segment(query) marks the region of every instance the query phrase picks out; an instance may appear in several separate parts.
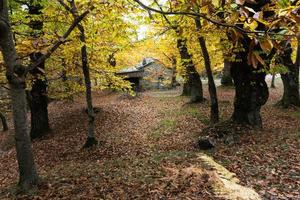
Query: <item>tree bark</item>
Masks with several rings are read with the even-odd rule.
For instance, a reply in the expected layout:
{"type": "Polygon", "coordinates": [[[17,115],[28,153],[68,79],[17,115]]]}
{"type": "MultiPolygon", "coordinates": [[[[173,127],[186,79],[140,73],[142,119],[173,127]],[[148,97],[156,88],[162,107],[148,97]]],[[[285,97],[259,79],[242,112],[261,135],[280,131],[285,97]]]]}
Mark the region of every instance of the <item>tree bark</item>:
{"type": "MultiPolygon", "coordinates": [[[[300,105],[299,90],[299,65],[297,65],[297,58],[295,63],[294,64],[291,58],[292,53],[292,49],[290,44],[287,44],[287,46],[284,51],[279,57],[278,62],[282,64],[286,67],[288,68],[288,73],[282,74],[281,73],[281,77],[284,87],[284,91],[283,96],[280,102],[279,103],[282,107],[287,108],[290,106],[295,106],[299,107],[300,105]]],[[[297,51],[298,57],[299,55],[299,46],[297,51]]]]}
{"type": "Polygon", "coordinates": [[[245,47],[246,51],[237,53],[237,58],[241,60],[241,62],[232,62],[231,75],[234,81],[235,90],[234,111],[232,115],[232,120],[236,123],[240,124],[249,125],[253,127],[262,128],[262,121],[260,113],[261,106],[262,106],[267,102],[269,94],[268,89],[267,83],[265,82],[265,78],[266,74],[262,71],[260,71],[261,67],[259,67],[256,69],[247,63],[247,59],[248,49],[245,47]]]}
{"type": "Polygon", "coordinates": [[[202,82],[199,74],[196,70],[195,66],[192,60],[192,56],[189,53],[187,48],[186,39],[181,38],[177,38],[177,47],[179,51],[182,63],[182,64],[186,70],[187,78],[186,83],[185,81],[183,89],[183,93],[182,95],[186,96],[190,96],[190,102],[193,103],[201,102],[204,100],[203,95],[202,82]]]}
{"type": "MultiPolygon", "coordinates": [[[[218,101],[216,87],[215,85],[211,67],[210,57],[207,49],[204,37],[200,36],[198,38],[203,57],[204,58],[205,66],[206,71],[208,79],[208,83],[210,98],[210,108],[211,106],[210,115],[210,122],[213,124],[218,122],[219,120],[219,114],[218,101]]],[[[196,28],[198,32],[201,30],[201,22],[199,17],[198,16],[195,20],[196,28]]]]}
{"type": "MultiPolygon", "coordinates": [[[[266,66],[257,60],[253,62],[253,54],[259,52],[263,52],[260,45],[254,41],[256,40],[247,36],[247,34],[243,34],[243,37],[240,37],[238,42],[240,48],[243,48],[243,51],[236,52],[236,59],[240,61],[232,62],[231,71],[231,75],[234,81],[235,91],[234,110],[232,115],[232,119],[235,123],[248,125],[254,128],[262,128],[262,120],[260,112],[261,107],[267,102],[269,95],[268,87],[265,78],[266,74],[264,69],[269,67],[269,63],[265,62],[266,66]]],[[[259,0],[254,4],[247,2],[243,5],[249,7],[257,12],[261,11],[264,6],[270,2],[270,0],[259,0]]],[[[272,50],[269,54],[261,53],[259,55],[263,61],[271,60],[271,56],[273,56],[272,50]]],[[[258,28],[258,30],[264,30],[263,26],[258,28]]],[[[250,17],[254,14],[251,12],[250,17]]]]}
{"type": "Polygon", "coordinates": [[[9,23],[8,14],[8,9],[7,0],[0,0],[0,45],[2,49],[2,53],[6,67],[6,72],[7,78],[10,88],[13,112],[13,117],[15,132],[15,137],[17,157],[19,169],[19,188],[24,191],[27,191],[38,184],[39,180],[35,165],[31,147],[31,143],[30,138],[28,132],[28,127],[26,106],[25,83],[25,71],[24,67],[20,65],[14,44],[11,28],[9,23]]]}
{"type": "Polygon", "coordinates": [[[231,62],[229,62],[225,57],[224,60],[224,67],[222,72],[221,85],[224,86],[231,86],[233,85],[233,81],[230,73],[231,67],[231,62]]]}
{"type": "MultiPolygon", "coordinates": [[[[29,107],[31,112],[31,128],[30,135],[32,139],[39,138],[46,134],[49,130],[50,128],[49,124],[48,111],[48,104],[47,87],[47,83],[46,78],[42,78],[40,77],[45,77],[45,74],[38,69],[39,68],[43,70],[44,70],[45,66],[44,62],[38,66],[38,68],[30,71],[30,72],[33,77],[33,82],[31,90],[27,93],[29,95],[28,100],[29,107]]],[[[37,61],[39,57],[43,55],[39,53],[33,53],[31,56],[31,62],[33,63],[37,61]]]]}
{"type": "Polygon", "coordinates": [[[6,122],[6,118],[0,111],[0,116],[3,128],[3,131],[7,131],[8,129],[7,120],[6,122]]]}
{"type": "MultiPolygon", "coordinates": [[[[33,78],[33,82],[31,90],[27,94],[29,95],[28,100],[29,105],[31,113],[31,128],[30,135],[32,139],[39,138],[46,134],[50,128],[49,124],[48,109],[48,105],[47,86],[48,88],[46,77],[44,72],[45,68],[45,62],[40,63],[35,69],[31,70],[30,73],[33,78]]],[[[43,22],[39,20],[31,20],[29,24],[30,27],[33,31],[31,36],[38,39],[41,35],[40,31],[41,33],[43,26],[43,22]]],[[[28,10],[29,15],[36,16],[43,14],[41,11],[43,7],[38,3],[30,1],[30,3],[28,6],[29,12],[28,10]]],[[[37,60],[43,56],[41,52],[35,52],[30,55],[31,63],[35,63],[37,60]]]]}

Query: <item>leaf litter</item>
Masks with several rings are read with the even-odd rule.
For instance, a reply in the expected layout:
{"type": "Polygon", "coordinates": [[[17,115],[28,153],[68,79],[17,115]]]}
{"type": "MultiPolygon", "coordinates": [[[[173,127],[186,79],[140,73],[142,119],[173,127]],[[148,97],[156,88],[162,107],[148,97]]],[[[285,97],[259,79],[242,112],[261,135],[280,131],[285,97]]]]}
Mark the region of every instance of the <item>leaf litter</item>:
{"type": "MultiPolygon", "coordinates": [[[[208,125],[209,107],[208,103],[192,105],[186,105],[188,98],[177,96],[153,96],[146,94],[133,98],[118,94],[94,92],[94,106],[101,110],[96,116],[96,138],[101,141],[98,147],[87,150],[81,149],[86,139],[87,121],[84,98],[80,97],[72,101],[60,101],[51,103],[49,107],[51,131],[47,136],[33,142],[33,149],[39,173],[42,179],[42,184],[39,191],[25,195],[15,195],[12,189],[18,177],[17,166],[14,148],[0,152],[1,161],[0,166],[0,195],[1,199],[150,199],[221,199],[214,194],[209,170],[197,157],[199,151],[195,145],[202,129],[208,125]]],[[[265,199],[297,199],[299,195],[299,139],[300,115],[296,109],[282,110],[273,106],[274,102],[280,97],[280,92],[272,92],[269,103],[263,109],[264,130],[244,133],[233,145],[221,144],[208,153],[237,175],[243,185],[255,188],[265,199]]],[[[228,119],[232,110],[233,90],[221,88],[219,94],[221,119],[228,119]]],[[[1,142],[12,136],[12,131],[0,135],[1,142]]]]}

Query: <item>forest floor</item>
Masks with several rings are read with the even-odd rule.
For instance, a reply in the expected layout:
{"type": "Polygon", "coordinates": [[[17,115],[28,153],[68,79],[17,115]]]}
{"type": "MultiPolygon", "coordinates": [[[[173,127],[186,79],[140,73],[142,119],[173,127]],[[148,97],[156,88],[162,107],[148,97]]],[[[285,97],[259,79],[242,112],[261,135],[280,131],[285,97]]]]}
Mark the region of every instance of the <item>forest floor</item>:
{"type": "MultiPolygon", "coordinates": [[[[14,188],[18,175],[11,132],[0,134],[0,199],[132,199],[218,199],[213,193],[211,182],[204,170],[205,166],[196,158],[198,153],[202,152],[197,147],[197,139],[201,134],[201,130],[209,124],[209,103],[189,105],[187,98],[178,96],[178,91],[148,92],[134,98],[119,94],[109,93],[94,93],[94,106],[101,109],[96,116],[96,135],[100,142],[99,146],[88,150],[83,150],[82,147],[85,142],[87,130],[87,119],[83,97],[79,97],[72,101],[62,101],[50,103],[49,114],[52,131],[45,137],[33,142],[34,153],[42,183],[40,190],[25,196],[14,196],[14,188]],[[200,176],[192,172],[196,170],[201,171],[200,176]]],[[[296,109],[288,109],[284,110],[274,107],[275,102],[280,100],[281,89],[270,89],[270,98],[266,106],[262,110],[264,129],[260,131],[251,131],[241,134],[233,143],[227,144],[223,143],[217,144],[215,149],[205,152],[236,175],[241,180],[241,184],[253,188],[265,199],[300,199],[300,111],[296,109]]],[[[220,104],[221,120],[229,119],[233,108],[232,104],[234,95],[234,89],[219,87],[218,93],[220,104]]],[[[209,97],[205,89],[205,96],[209,97]]]]}

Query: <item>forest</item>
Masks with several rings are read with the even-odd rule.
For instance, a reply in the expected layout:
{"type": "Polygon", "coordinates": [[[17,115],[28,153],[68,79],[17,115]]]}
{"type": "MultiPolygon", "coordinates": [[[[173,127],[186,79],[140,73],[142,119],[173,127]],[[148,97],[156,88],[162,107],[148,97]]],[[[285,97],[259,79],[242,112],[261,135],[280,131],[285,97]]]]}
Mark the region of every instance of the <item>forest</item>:
{"type": "Polygon", "coordinates": [[[136,199],[171,200],[175,199],[212,200],[218,199],[241,200],[300,200],[300,106],[299,83],[300,51],[300,0],[0,0],[0,199],[136,199]]]}

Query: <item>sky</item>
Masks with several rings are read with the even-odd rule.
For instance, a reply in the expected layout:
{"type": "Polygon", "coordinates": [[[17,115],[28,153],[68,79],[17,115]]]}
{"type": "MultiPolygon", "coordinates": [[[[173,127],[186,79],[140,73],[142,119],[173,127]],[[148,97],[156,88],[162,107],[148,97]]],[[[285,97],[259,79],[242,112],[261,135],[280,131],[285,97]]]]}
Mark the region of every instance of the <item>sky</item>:
{"type": "MultiPolygon", "coordinates": [[[[145,38],[146,36],[147,31],[150,27],[147,25],[143,24],[139,24],[139,27],[137,31],[138,35],[138,40],[141,40],[145,38]]],[[[141,2],[147,5],[151,4],[154,1],[152,0],[141,0],[141,2]]],[[[161,4],[163,4],[167,2],[167,0],[159,0],[158,2],[161,4]]],[[[145,10],[145,14],[147,14],[148,15],[146,11],[145,10]]]]}

